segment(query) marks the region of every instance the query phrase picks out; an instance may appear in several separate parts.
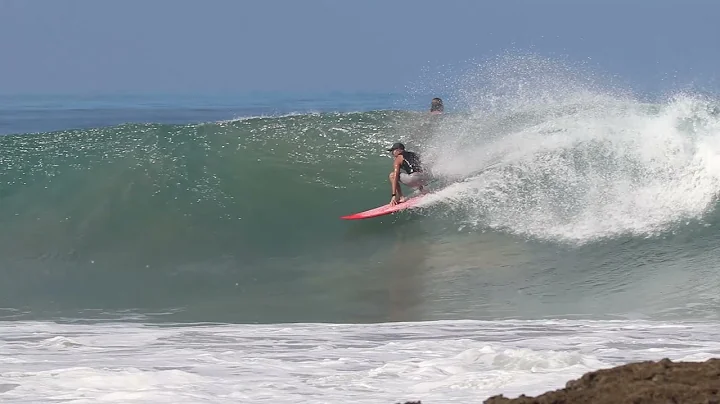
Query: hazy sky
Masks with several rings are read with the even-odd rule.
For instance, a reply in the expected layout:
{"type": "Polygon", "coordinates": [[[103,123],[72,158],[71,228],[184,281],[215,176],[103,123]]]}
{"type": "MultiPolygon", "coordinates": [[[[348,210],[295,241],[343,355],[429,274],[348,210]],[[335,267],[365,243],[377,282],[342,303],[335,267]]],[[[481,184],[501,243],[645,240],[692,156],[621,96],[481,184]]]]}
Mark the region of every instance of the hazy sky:
{"type": "Polygon", "coordinates": [[[255,90],[316,91],[402,91],[407,83],[418,80],[424,68],[460,66],[472,59],[492,57],[510,49],[531,50],[539,54],[589,62],[600,71],[619,76],[637,86],[649,89],[691,84],[714,87],[720,63],[720,1],[629,0],[625,1],[397,0],[192,0],[0,0],[0,93],[217,92],[245,92],[255,90]]]}

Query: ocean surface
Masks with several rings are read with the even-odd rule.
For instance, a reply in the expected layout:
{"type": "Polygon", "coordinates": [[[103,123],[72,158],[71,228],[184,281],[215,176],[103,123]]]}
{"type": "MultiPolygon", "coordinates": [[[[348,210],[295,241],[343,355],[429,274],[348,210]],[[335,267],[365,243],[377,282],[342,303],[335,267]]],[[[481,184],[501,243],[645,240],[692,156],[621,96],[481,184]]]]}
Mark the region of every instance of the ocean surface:
{"type": "Polygon", "coordinates": [[[4,403],[296,403],[386,403],[421,399],[424,403],[479,402],[492,395],[540,394],[592,370],[645,359],[701,360],[720,355],[720,210],[720,103],[713,96],[677,92],[650,101],[586,77],[543,68],[491,70],[457,83],[444,94],[407,94],[57,95],[0,96],[0,400],[4,403]],[[391,159],[384,149],[398,140],[419,153],[435,181],[420,208],[367,221],[343,221],[338,217],[388,203],[391,159]],[[431,97],[445,98],[446,114],[428,115],[431,97]]]}

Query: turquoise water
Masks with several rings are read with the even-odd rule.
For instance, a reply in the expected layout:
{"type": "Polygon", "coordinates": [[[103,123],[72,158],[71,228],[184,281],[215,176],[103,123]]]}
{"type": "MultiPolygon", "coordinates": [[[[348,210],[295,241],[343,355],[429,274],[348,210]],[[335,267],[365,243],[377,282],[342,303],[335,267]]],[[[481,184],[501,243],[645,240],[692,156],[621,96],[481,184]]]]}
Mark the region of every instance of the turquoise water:
{"type": "MultiPolygon", "coordinates": [[[[4,279],[0,287],[1,305],[15,318],[81,317],[97,312],[104,316],[151,315],[164,321],[303,322],[372,322],[392,320],[533,318],[551,316],[595,318],[638,316],[716,318],[713,266],[716,217],[715,202],[720,176],[710,156],[716,152],[713,139],[720,121],[706,110],[704,101],[686,97],[666,104],[648,105],[597,95],[591,99],[505,114],[450,113],[432,117],[423,111],[377,110],[350,112],[303,112],[241,118],[193,123],[131,123],[0,137],[2,172],[0,254],[4,279]],[[342,222],[341,215],[388,203],[390,159],[384,149],[398,138],[422,153],[441,190],[421,209],[363,222],[342,222]]],[[[103,102],[101,107],[129,114],[126,104],[103,102]]],[[[67,109],[78,110],[79,104],[85,100],[68,102],[67,109]]],[[[156,112],[150,106],[141,108],[146,116],[156,112]]],[[[354,107],[372,104],[360,98],[354,107]]]]}

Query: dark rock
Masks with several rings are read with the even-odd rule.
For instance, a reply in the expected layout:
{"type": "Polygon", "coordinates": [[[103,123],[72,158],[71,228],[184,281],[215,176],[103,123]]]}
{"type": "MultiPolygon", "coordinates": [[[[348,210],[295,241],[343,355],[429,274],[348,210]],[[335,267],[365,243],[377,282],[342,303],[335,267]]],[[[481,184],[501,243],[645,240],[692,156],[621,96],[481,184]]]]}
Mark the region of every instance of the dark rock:
{"type": "Polygon", "coordinates": [[[569,381],[564,389],[544,393],[536,397],[530,397],[523,395],[513,399],[507,398],[502,395],[494,396],[484,401],[484,404],[630,404],[720,404],[720,359],[713,359],[703,362],[673,362],[667,359],[656,362],[650,361],[628,364],[613,368],[600,370],[583,375],[580,379],[569,381]]]}

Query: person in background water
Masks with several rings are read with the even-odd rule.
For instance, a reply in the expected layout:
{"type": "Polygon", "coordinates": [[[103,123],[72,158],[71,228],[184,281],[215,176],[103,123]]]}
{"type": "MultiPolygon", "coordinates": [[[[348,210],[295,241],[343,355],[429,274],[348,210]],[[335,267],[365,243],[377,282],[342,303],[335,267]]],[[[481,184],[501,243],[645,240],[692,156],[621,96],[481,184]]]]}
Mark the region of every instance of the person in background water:
{"type": "Polygon", "coordinates": [[[444,107],[442,99],[436,97],[432,99],[431,103],[430,112],[432,114],[442,114],[444,111],[444,107]]]}
{"type": "Polygon", "coordinates": [[[422,168],[420,158],[416,153],[405,150],[405,146],[401,143],[395,143],[392,147],[386,150],[391,152],[394,158],[393,165],[393,170],[389,176],[391,187],[392,196],[390,204],[395,205],[406,200],[403,196],[400,183],[410,187],[418,189],[420,192],[424,192],[424,188],[427,178],[422,168]]]}

